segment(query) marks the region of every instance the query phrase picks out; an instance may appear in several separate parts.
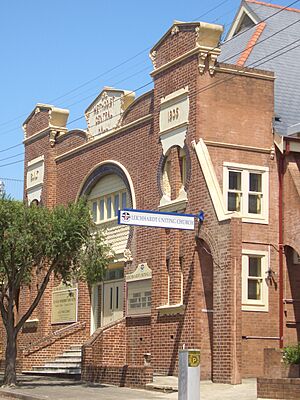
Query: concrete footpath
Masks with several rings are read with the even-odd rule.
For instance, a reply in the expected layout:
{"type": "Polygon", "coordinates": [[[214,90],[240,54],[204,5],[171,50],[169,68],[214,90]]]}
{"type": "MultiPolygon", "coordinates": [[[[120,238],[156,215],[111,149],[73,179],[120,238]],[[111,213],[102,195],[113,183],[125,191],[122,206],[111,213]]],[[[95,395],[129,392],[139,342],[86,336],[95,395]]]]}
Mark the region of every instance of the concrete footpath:
{"type": "MultiPolygon", "coordinates": [[[[178,399],[178,392],[168,393],[164,393],[156,391],[145,390],[115,387],[115,386],[95,384],[89,385],[83,383],[70,380],[64,380],[52,378],[32,377],[21,377],[19,385],[15,388],[8,389],[0,388],[0,399],[44,400],[126,400],[149,400],[147,399],[173,400],[178,399]]],[[[208,382],[201,383],[201,400],[256,400],[256,379],[247,379],[240,385],[235,386],[208,382]]]]}

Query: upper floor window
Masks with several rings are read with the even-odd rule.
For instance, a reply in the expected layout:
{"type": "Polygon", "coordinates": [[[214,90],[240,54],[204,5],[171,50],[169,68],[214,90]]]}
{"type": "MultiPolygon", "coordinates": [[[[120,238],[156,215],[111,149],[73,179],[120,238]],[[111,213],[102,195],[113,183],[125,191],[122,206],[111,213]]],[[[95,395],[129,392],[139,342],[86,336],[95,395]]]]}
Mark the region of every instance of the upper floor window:
{"type": "Polygon", "coordinates": [[[253,222],[268,223],[268,168],[249,165],[230,163],[224,163],[223,189],[224,193],[224,197],[226,204],[227,211],[235,211],[241,213],[244,222],[253,222]]]}
{"type": "Polygon", "coordinates": [[[91,214],[94,222],[97,223],[105,222],[111,220],[116,219],[118,214],[118,210],[122,208],[127,208],[127,191],[121,191],[119,192],[111,193],[107,195],[96,198],[90,201],[91,214]]]}
{"type": "Polygon", "coordinates": [[[90,193],[88,198],[88,202],[90,207],[91,213],[92,218],[95,223],[103,223],[108,221],[117,220],[118,210],[128,207],[130,203],[129,195],[125,185],[123,181],[120,177],[115,174],[109,174],[101,178],[93,188],[90,193]]]}

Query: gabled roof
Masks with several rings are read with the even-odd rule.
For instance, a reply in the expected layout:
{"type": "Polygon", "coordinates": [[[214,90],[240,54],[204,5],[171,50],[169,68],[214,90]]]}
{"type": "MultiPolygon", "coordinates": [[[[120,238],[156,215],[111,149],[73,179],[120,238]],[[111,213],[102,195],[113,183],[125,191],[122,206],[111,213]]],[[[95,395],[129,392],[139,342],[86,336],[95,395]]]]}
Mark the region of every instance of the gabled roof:
{"type": "Polygon", "coordinates": [[[288,127],[300,123],[300,80],[299,76],[300,54],[300,9],[290,8],[254,0],[243,0],[225,40],[221,47],[222,51],[218,61],[250,67],[257,67],[261,69],[270,70],[275,73],[275,112],[277,117],[275,124],[276,131],[281,134],[288,134],[288,127]]]}

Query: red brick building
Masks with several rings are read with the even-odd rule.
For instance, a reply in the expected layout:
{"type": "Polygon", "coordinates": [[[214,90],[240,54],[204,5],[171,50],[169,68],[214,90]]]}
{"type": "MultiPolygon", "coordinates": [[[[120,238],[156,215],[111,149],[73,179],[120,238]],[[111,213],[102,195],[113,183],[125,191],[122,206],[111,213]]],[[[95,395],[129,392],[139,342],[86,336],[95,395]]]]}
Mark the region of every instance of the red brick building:
{"type": "MultiPolygon", "coordinates": [[[[133,93],[106,87],[86,110],[87,130],[67,130],[68,111],[39,103],[24,123],[26,197],[28,202],[35,200],[48,207],[73,201],[84,195],[88,197],[92,215],[97,225],[106,228],[107,239],[112,245],[116,255],[104,281],[90,288],[81,283],[73,285],[74,302],[61,308],[58,301],[64,299],[64,290],[53,279],[36,311],[20,335],[19,357],[23,371],[43,365],[74,345],[83,345],[82,370],[83,379],[115,382],[125,384],[143,384],[151,380],[152,373],[177,375],[178,350],[182,348],[199,348],[201,352],[201,378],[218,382],[239,383],[242,377],[259,376],[262,372],[264,347],[279,347],[280,342],[298,341],[298,303],[293,300],[299,287],[299,273],[300,234],[295,221],[300,212],[299,138],[277,136],[274,143],[273,123],[274,111],[274,74],[267,71],[218,62],[221,26],[196,22],[188,23],[176,22],[151,50],[154,89],[135,99],[133,93]],[[117,225],[117,211],[124,208],[195,214],[204,211],[205,219],[193,231],[117,225]]],[[[34,296],[33,289],[26,296],[34,296]]]]}

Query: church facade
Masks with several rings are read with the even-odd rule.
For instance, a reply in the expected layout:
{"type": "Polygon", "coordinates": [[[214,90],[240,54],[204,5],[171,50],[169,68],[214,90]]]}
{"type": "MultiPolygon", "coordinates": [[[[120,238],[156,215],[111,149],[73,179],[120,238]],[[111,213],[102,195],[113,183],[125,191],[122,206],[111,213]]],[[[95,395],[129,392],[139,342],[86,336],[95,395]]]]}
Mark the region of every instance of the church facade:
{"type": "MultiPolygon", "coordinates": [[[[218,62],[221,25],[176,22],[151,50],[153,89],[136,98],[133,92],[106,87],[85,111],[87,130],[67,130],[68,110],[39,103],[24,123],[25,167],[25,200],[49,207],[74,201],[83,196],[87,198],[93,220],[98,227],[105,229],[106,239],[111,244],[116,258],[106,271],[105,280],[90,288],[79,282],[68,288],[62,286],[53,278],[40,304],[20,335],[19,354],[21,369],[26,371],[46,363],[74,345],[82,345],[82,376],[84,380],[129,384],[144,384],[151,381],[153,374],[177,375],[178,371],[178,351],[183,348],[196,348],[201,350],[201,379],[212,379],[216,382],[240,383],[242,377],[258,376],[263,371],[263,349],[298,340],[297,305],[292,299],[298,284],[300,243],[294,222],[299,216],[299,138],[295,135],[289,138],[274,135],[273,127],[274,107],[274,74],[268,71],[218,62]],[[123,225],[118,223],[118,210],[133,209],[195,216],[194,230],[123,225]],[[205,216],[203,221],[197,218],[201,210],[205,216]]],[[[25,290],[23,308],[35,292],[25,290]]]]}

